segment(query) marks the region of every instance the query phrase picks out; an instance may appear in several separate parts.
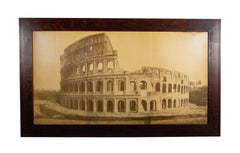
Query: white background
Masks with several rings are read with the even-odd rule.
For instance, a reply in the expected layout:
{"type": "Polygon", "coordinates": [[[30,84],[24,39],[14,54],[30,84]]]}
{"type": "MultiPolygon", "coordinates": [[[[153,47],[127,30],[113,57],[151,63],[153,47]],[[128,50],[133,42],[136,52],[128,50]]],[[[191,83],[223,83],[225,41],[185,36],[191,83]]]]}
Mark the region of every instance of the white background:
{"type": "Polygon", "coordinates": [[[67,0],[61,1],[41,0],[37,1],[29,0],[17,0],[13,1],[9,0],[0,2],[0,43],[1,54],[0,65],[0,91],[1,95],[0,106],[0,152],[17,152],[34,153],[56,152],[60,153],[65,152],[132,152],[183,152],[187,153],[220,152],[239,152],[240,133],[239,114],[240,110],[239,85],[240,74],[239,71],[240,33],[239,4],[235,1],[219,1],[201,0],[197,1],[187,0],[178,0],[174,1],[170,0],[158,1],[146,0],[148,1],[133,1],[129,0],[125,1],[109,1],[103,0],[95,1],[87,0],[83,1],[77,0],[67,0]],[[221,103],[221,137],[199,137],[157,138],[20,138],[20,102],[19,79],[19,38],[18,17],[60,17],[93,18],[99,17],[112,18],[218,18],[222,19],[221,48],[221,78],[222,82],[221,103]]]}

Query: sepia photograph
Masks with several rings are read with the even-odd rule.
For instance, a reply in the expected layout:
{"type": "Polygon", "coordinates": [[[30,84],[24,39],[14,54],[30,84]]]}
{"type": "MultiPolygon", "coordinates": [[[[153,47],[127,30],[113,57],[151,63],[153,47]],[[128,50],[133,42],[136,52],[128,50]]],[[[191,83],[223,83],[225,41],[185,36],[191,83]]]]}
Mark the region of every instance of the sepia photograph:
{"type": "Polygon", "coordinates": [[[48,124],[75,125],[95,125],[121,124],[125,125],[160,124],[208,124],[208,32],[175,32],[111,31],[33,31],[33,119],[35,125],[48,124]]]}

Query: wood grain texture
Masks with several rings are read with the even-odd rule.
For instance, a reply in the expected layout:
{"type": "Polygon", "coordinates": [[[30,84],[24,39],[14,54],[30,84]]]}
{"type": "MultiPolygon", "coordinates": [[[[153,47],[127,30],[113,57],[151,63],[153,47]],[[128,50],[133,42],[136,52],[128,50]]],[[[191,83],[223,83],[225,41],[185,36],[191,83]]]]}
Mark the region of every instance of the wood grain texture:
{"type": "Polygon", "coordinates": [[[28,137],[48,137],[52,136],[57,137],[77,137],[81,136],[86,137],[117,137],[147,137],[170,136],[220,136],[220,56],[220,20],[216,19],[212,20],[213,19],[100,19],[54,18],[19,18],[20,34],[20,80],[21,110],[21,136],[28,137]],[[194,32],[208,32],[208,52],[209,50],[208,73],[209,86],[208,95],[208,124],[204,125],[153,125],[33,125],[33,82],[32,47],[32,31],[171,31],[194,32]]]}

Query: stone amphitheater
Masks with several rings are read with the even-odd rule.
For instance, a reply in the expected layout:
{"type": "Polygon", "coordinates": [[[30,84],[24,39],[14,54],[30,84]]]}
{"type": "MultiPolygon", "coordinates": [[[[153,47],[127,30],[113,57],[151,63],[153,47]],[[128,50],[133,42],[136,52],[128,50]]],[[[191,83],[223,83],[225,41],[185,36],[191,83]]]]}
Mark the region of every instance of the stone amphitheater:
{"type": "Polygon", "coordinates": [[[179,115],[184,114],[188,111],[189,97],[189,77],[183,73],[161,68],[151,67],[142,67],[142,69],[134,72],[125,71],[121,70],[118,61],[118,53],[112,46],[109,37],[104,33],[101,33],[85,37],[67,47],[64,51],[63,55],[60,56],[61,70],[60,69],[61,77],[60,87],[61,85],[60,104],[66,108],[87,116],[98,116],[131,117],[148,116],[171,115],[179,115]]]}

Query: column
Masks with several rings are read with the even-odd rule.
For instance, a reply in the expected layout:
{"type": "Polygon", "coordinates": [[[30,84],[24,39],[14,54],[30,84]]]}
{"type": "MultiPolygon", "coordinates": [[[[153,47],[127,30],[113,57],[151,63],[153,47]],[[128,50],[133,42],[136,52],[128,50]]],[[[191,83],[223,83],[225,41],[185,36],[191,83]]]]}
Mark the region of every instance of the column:
{"type": "Polygon", "coordinates": [[[111,60],[113,61],[113,73],[116,69],[116,60],[115,59],[111,60]]]}
{"type": "Polygon", "coordinates": [[[96,63],[94,59],[92,63],[93,63],[93,73],[97,73],[97,64],[96,66],[97,62],[96,63]]]}
{"type": "Polygon", "coordinates": [[[85,108],[84,110],[86,113],[87,109],[87,102],[88,98],[85,97],[84,100],[85,104],[85,108]]]}
{"type": "Polygon", "coordinates": [[[162,106],[161,99],[161,98],[159,98],[159,102],[157,102],[157,106],[156,108],[157,112],[159,109],[160,111],[162,106]]]}
{"type": "Polygon", "coordinates": [[[87,62],[85,62],[85,71],[84,75],[88,75],[89,74],[88,71],[89,66],[87,62]]]}
{"type": "Polygon", "coordinates": [[[107,102],[104,98],[103,101],[103,112],[107,112],[107,102]]]}
{"type": "Polygon", "coordinates": [[[168,95],[168,83],[166,83],[166,92],[168,95]]]}
{"type": "Polygon", "coordinates": [[[118,92],[118,83],[116,78],[115,77],[113,81],[114,85],[114,91],[115,93],[118,92]]]}
{"type": "Polygon", "coordinates": [[[147,112],[148,112],[152,111],[150,109],[150,100],[148,100],[147,103],[147,112]]]}
{"type": "Polygon", "coordinates": [[[101,61],[103,62],[103,72],[106,73],[107,71],[107,69],[106,60],[101,61]]]}
{"type": "Polygon", "coordinates": [[[166,97],[166,109],[168,109],[168,99],[166,97]]]}
{"type": "Polygon", "coordinates": [[[97,112],[97,108],[96,99],[94,97],[93,102],[93,112],[97,112]]]}
{"type": "Polygon", "coordinates": [[[137,106],[136,107],[137,111],[135,112],[139,112],[139,102],[137,98],[136,100],[136,104],[137,106]]]}
{"type": "Polygon", "coordinates": [[[106,92],[106,80],[104,79],[102,80],[103,84],[103,94],[107,93],[106,92]]]}
{"type": "Polygon", "coordinates": [[[87,80],[84,81],[85,87],[85,92],[84,90],[85,95],[87,95],[87,91],[88,89],[87,84],[87,80]]]}
{"type": "Polygon", "coordinates": [[[95,79],[92,80],[93,86],[93,94],[97,93],[96,92],[96,83],[95,79]]]}
{"type": "Polygon", "coordinates": [[[137,91],[141,90],[139,88],[139,83],[137,79],[135,82],[134,80],[136,87],[136,91],[137,91]]]}
{"type": "Polygon", "coordinates": [[[126,108],[125,112],[128,113],[130,112],[130,103],[129,99],[125,99],[125,108],[126,108]]]}
{"type": "Polygon", "coordinates": [[[113,102],[114,104],[114,113],[117,113],[118,111],[118,102],[116,98],[115,97],[113,102]]]}
{"type": "Polygon", "coordinates": [[[126,92],[131,91],[131,86],[130,82],[129,77],[125,77],[125,92],[128,93],[126,92]]]}
{"type": "Polygon", "coordinates": [[[77,110],[80,110],[80,101],[81,100],[77,99],[78,103],[78,106],[77,110]]]}
{"type": "Polygon", "coordinates": [[[142,111],[141,107],[141,103],[140,99],[137,99],[137,108],[138,112],[141,112],[142,111]]]}

